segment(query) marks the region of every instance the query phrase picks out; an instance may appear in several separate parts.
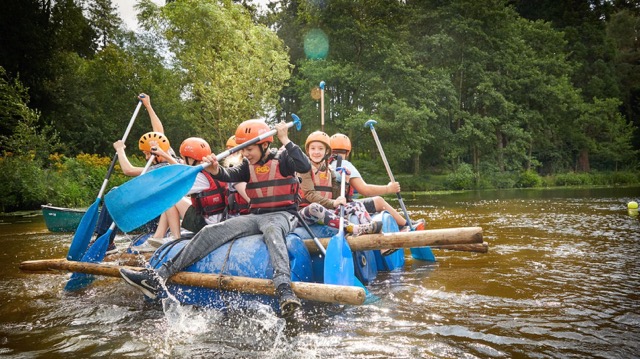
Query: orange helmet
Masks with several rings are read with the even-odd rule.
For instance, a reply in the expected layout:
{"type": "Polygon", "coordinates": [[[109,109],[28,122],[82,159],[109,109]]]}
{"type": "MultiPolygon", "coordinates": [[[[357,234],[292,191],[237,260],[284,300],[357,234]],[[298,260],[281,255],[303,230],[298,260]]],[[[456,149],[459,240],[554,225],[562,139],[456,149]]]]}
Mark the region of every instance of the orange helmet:
{"type": "Polygon", "coordinates": [[[330,142],[331,141],[329,137],[325,132],[319,131],[313,131],[307,138],[305,144],[305,149],[308,153],[309,149],[309,146],[311,142],[319,142],[323,143],[326,147],[326,151],[330,153],[331,149],[330,142]]]}
{"type": "Polygon", "coordinates": [[[167,139],[165,135],[159,132],[148,132],[141,137],[139,141],[139,149],[142,151],[151,152],[151,146],[150,142],[155,141],[162,150],[166,152],[169,150],[170,146],[169,140],[167,139]]]}
{"type": "Polygon", "coordinates": [[[352,145],[351,147],[351,142],[348,136],[345,135],[340,133],[335,133],[337,134],[332,135],[330,139],[330,146],[333,151],[338,150],[343,150],[347,152],[347,154],[351,151],[352,145]]]}
{"type": "MultiPolygon", "coordinates": [[[[263,120],[255,119],[251,119],[253,120],[248,120],[241,123],[236,130],[235,137],[236,143],[239,145],[243,143],[259,136],[270,131],[271,130],[267,124],[263,120]]],[[[273,142],[273,135],[266,138],[256,143],[256,144],[269,143],[273,142]]]]}
{"type": "Polygon", "coordinates": [[[180,153],[184,158],[188,157],[192,158],[197,161],[202,161],[202,158],[212,153],[209,145],[204,139],[197,137],[190,137],[183,141],[180,147],[180,153]]]}
{"type": "Polygon", "coordinates": [[[237,146],[236,139],[235,135],[234,135],[230,137],[229,138],[226,143],[226,148],[228,149],[237,146]]]}

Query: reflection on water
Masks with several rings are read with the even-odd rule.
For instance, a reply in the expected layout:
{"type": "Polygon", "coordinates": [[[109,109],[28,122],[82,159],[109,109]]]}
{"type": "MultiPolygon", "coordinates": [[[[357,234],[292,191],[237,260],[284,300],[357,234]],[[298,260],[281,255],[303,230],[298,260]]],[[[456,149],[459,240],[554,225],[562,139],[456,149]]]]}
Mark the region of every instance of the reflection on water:
{"type": "Polygon", "coordinates": [[[481,226],[491,250],[488,254],[436,251],[439,263],[431,264],[412,260],[408,254],[404,270],[381,274],[369,289],[382,300],[370,305],[349,308],[337,313],[326,306],[306,306],[304,314],[288,323],[276,316],[270,307],[253,302],[250,309],[222,311],[180,306],[166,299],[162,306],[148,303],[136,292],[116,278],[103,278],[81,293],[70,294],[62,292],[68,275],[37,275],[20,273],[17,266],[23,260],[65,257],[71,234],[49,234],[40,217],[31,217],[31,222],[15,223],[3,216],[0,227],[2,284],[0,295],[0,355],[8,357],[169,357],[173,358],[212,357],[308,358],[313,357],[406,358],[423,357],[456,358],[462,357],[501,358],[517,357],[550,358],[598,357],[609,358],[636,357],[640,328],[639,219],[627,216],[626,203],[640,197],[640,188],[606,189],[493,191],[440,195],[404,196],[412,217],[424,217],[432,228],[481,226]]]}

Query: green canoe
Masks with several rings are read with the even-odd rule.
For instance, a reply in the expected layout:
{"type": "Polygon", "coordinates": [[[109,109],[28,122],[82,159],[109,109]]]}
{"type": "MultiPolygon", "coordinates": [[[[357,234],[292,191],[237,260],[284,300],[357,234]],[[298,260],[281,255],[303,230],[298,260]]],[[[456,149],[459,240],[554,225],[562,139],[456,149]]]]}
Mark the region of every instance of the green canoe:
{"type": "Polygon", "coordinates": [[[86,211],[83,209],[77,209],[57,207],[49,205],[41,205],[44,218],[48,230],[52,232],[74,232],[77,228],[86,211]]]}

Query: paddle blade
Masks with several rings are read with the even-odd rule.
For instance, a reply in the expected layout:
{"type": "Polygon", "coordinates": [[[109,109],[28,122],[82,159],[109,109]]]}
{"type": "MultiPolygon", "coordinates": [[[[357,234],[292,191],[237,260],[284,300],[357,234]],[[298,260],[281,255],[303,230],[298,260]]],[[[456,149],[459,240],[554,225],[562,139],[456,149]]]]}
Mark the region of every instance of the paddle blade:
{"type": "Polygon", "coordinates": [[[413,258],[416,259],[424,261],[432,262],[436,262],[436,258],[432,251],[430,247],[418,247],[416,248],[410,248],[411,253],[413,258]]]}
{"type": "Polygon", "coordinates": [[[107,193],[105,197],[105,203],[114,221],[123,232],[129,232],[156,218],[176,203],[189,192],[196,178],[197,174],[202,170],[202,166],[170,165],[154,170],[131,180],[107,193]]]}
{"type": "Polygon", "coordinates": [[[344,285],[353,286],[356,282],[357,279],[354,274],[354,270],[353,255],[343,233],[340,232],[330,239],[326,252],[324,267],[324,283],[329,284],[344,285]]]}
{"type": "MultiPolygon", "coordinates": [[[[113,227],[111,227],[91,245],[82,258],[80,262],[88,262],[95,263],[102,262],[106,254],[110,241],[110,237],[113,232],[113,227]]],[[[89,274],[74,272],[65,286],[65,291],[75,291],[84,288],[89,285],[94,281],[95,277],[89,274]]]]}
{"type": "Polygon", "coordinates": [[[94,275],[82,273],[74,272],[67,283],[64,288],[65,291],[76,291],[84,288],[91,284],[95,279],[94,275]]]}
{"type": "Polygon", "coordinates": [[[77,261],[81,259],[84,254],[91,239],[97,222],[99,211],[99,207],[101,199],[98,197],[92,205],[88,209],[82,218],[76,230],[67,255],[67,259],[70,260],[77,261]]]}

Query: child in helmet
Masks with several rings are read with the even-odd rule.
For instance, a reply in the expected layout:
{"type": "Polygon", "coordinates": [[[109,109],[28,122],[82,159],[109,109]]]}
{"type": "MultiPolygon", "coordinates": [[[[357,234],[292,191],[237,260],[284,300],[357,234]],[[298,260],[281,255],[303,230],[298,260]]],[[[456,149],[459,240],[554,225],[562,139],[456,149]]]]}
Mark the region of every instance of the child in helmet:
{"type": "MultiPolygon", "coordinates": [[[[162,289],[164,282],[179,271],[205,257],[209,253],[235,238],[257,234],[263,234],[274,271],[272,279],[278,296],[281,314],[288,317],[302,305],[291,289],[291,275],[286,240],[286,235],[294,230],[297,224],[297,208],[298,180],[296,174],[308,172],[311,168],[308,158],[297,145],[288,138],[288,125],[282,121],[276,125],[277,135],[283,147],[279,150],[269,148],[274,136],[269,136],[252,145],[247,146],[242,150],[244,158],[240,165],[227,168],[220,166],[214,154],[204,157],[203,161],[211,163],[206,170],[211,173],[213,178],[225,182],[247,182],[247,193],[250,198],[250,214],[230,218],[222,222],[206,226],[192,238],[186,246],[174,257],[156,270],[148,269],[137,271],[124,268],[120,270],[121,276],[130,284],[142,291],[145,295],[154,299],[162,289]]],[[[236,131],[236,141],[239,145],[271,130],[263,120],[248,120],[240,124],[236,131]]]]}
{"type": "MultiPolygon", "coordinates": [[[[132,247],[132,251],[143,252],[154,251],[165,242],[174,239],[180,239],[180,215],[175,205],[162,214],[158,222],[158,226],[153,236],[141,245],[132,247]],[[164,237],[168,229],[171,233],[171,237],[164,237]]],[[[157,132],[149,132],[140,137],[138,144],[139,148],[143,153],[147,161],[153,154],[155,157],[149,170],[152,170],[164,166],[178,163],[178,160],[173,156],[169,154],[172,150],[169,141],[164,134],[157,132]]],[[[118,155],[118,160],[123,173],[128,176],[137,176],[143,173],[144,168],[132,165],[129,160],[125,152],[126,145],[121,140],[117,140],[113,145],[118,155]]]]}
{"type": "MultiPolygon", "coordinates": [[[[221,222],[224,218],[224,212],[227,206],[227,184],[212,178],[210,173],[204,170],[197,174],[194,184],[187,194],[191,200],[181,200],[176,206],[180,212],[182,219],[182,227],[194,233],[199,232],[205,225],[221,222]]],[[[196,166],[202,163],[202,159],[212,153],[209,145],[204,139],[197,137],[193,137],[185,139],[180,147],[180,154],[185,164],[192,166],[196,166]]]]}
{"type": "MultiPolygon", "coordinates": [[[[406,219],[381,196],[385,194],[394,194],[400,192],[400,184],[397,182],[389,182],[386,186],[367,184],[353,164],[348,161],[344,160],[342,166],[346,168],[350,173],[346,185],[349,189],[347,191],[347,200],[351,200],[354,190],[367,197],[358,201],[365,205],[366,209],[369,213],[375,213],[385,210],[390,213],[397,223],[401,230],[409,229],[409,227],[406,219]]],[[[348,136],[340,133],[335,133],[330,139],[331,150],[334,155],[340,154],[346,158],[350,153],[351,149],[351,142],[348,136]]],[[[422,219],[412,223],[413,227],[417,229],[424,229],[424,220],[422,219]]],[[[335,169],[335,161],[331,164],[335,169]]]]}
{"type": "Polygon", "coordinates": [[[380,222],[372,222],[369,214],[361,202],[346,202],[346,198],[334,193],[335,175],[329,167],[328,160],[331,155],[330,140],[329,136],[321,131],[315,131],[308,136],[305,145],[306,152],[312,164],[312,170],[307,173],[300,174],[301,182],[301,188],[300,217],[308,224],[318,223],[327,225],[334,228],[339,228],[339,206],[344,205],[345,213],[347,218],[354,214],[358,219],[359,224],[348,223],[345,227],[346,232],[358,235],[368,233],[379,233],[382,226],[380,222]]]}

